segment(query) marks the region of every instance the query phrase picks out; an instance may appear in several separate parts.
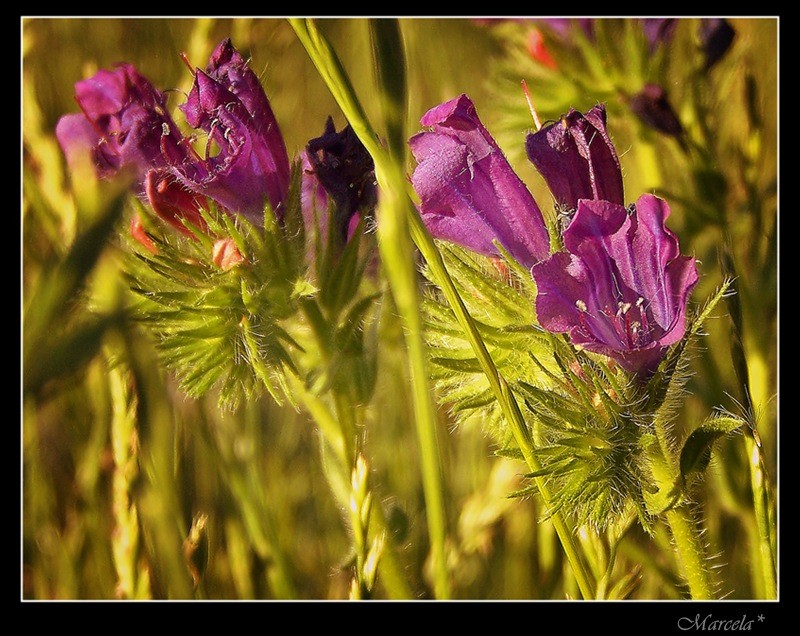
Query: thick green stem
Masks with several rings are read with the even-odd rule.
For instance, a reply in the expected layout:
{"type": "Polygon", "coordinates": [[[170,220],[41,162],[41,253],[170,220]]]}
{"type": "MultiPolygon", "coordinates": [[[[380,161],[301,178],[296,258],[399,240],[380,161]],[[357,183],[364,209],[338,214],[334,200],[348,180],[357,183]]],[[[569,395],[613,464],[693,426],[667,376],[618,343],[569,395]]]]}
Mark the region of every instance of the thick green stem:
{"type": "MultiPolygon", "coordinates": [[[[702,542],[700,525],[687,507],[679,502],[675,505],[673,500],[672,506],[666,511],[665,516],[673,537],[683,575],[689,587],[692,599],[713,599],[713,587],[705,547],[702,542]]],[[[660,454],[652,458],[653,468],[653,476],[660,489],[666,493],[675,493],[675,486],[681,478],[680,471],[663,419],[656,417],[655,428],[660,454]]]]}
{"type": "Polygon", "coordinates": [[[692,516],[689,510],[684,506],[679,506],[666,512],[666,517],[669,524],[678,553],[680,563],[693,600],[714,599],[713,588],[709,571],[707,567],[707,558],[696,520],[692,516]]]}

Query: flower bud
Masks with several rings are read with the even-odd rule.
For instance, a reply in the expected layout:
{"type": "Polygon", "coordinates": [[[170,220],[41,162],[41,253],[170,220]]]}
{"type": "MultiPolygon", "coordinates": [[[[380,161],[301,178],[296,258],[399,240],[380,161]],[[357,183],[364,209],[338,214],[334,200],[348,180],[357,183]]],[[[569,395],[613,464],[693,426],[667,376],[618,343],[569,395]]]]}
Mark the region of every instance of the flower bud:
{"type": "Polygon", "coordinates": [[[665,134],[677,137],[682,134],[683,128],[667,97],[666,91],[662,86],[654,84],[647,84],[639,93],[632,97],[629,104],[631,109],[641,120],[654,129],[665,134]]]}
{"type": "Polygon", "coordinates": [[[243,263],[245,259],[241,254],[232,238],[226,238],[215,241],[212,253],[212,261],[218,267],[226,271],[239,264],[243,263]]]}

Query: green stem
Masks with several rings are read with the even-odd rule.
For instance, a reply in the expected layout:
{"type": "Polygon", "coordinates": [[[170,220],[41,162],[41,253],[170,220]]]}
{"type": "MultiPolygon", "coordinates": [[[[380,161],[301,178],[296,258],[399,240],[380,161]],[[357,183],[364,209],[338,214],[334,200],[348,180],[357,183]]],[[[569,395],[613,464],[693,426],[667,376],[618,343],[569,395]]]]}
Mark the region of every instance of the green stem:
{"type": "MultiPolygon", "coordinates": [[[[331,412],[325,401],[307,389],[301,380],[295,376],[289,375],[289,381],[293,392],[317,424],[322,435],[343,466],[351,468],[354,463],[345,461],[349,453],[353,452],[355,444],[347,444],[341,425],[331,412]]],[[[396,599],[406,599],[413,598],[413,593],[405,578],[396,553],[397,547],[389,530],[382,506],[375,504],[370,516],[371,536],[385,535],[388,543],[381,556],[380,575],[390,597],[396,599]]]]}
{"type": "Polygon", "coordinates": [[[706,565],[707,559],[704,546],[696,522],[687,507],[679,506],[666,512],[666,518],[669,524],[678,553],[679,560],[693,600],[710,599],[714,598],[713,588],[709,571],[706,565]]]}
{"type": "MultiPolygon", "coordinates": [[[[440,283],[442,290],[465,333],[511,428],[516,441],[532,471],[539,471],[541,467],[534,454],[533,446],[517,404],[497,370],[472,318],[467,311],[447,271],[441,256],[419,215],[415,213],[410,196],[404,206],[412,239],[426,260],[431,271],[440,283]]],[[[289,19],[291,24],[341,108],[352,128],[373,158],[384,195],[396,196],[405,188],[411,188],[379,142],[336,56],[311,22],[298,19],[289,19]]],[[[581,558],[572,532],[558,512],[550,516],[585,599],[594,597],[594,585],[581,558]]],[[[544,479],[538,477],[535,481],[546,506],[549,508],[552,497],[544,479]]]]}
{"type": "Polygon", "coordinates": [[[768,490],[761,449],[755,437],[753,429],[752,434],[746,434],[744,437],[747,450],[750,469],[751,485],[753,496],[761,566],[761,571],[766,599],[777,599],[777,587],[775,563],[775,555],[772,548],[770,514],[770,498],[768,490]]]}
{"type": "Polygon", "coordinates": [[[436,426],[436,412],[428,384],[427,356],[424,342],[415,264],[407,223],[409,202],[404,196],[405,181],[402,170],[380,144],[335,53],[312,20],[290,19],[291,24],[308,53],[355,132],[374,159],[377,178],[381,186],[379,237],[379,249],[395,301],[405,322],[406,329],[405,336],[411,373],[415,418],[420,449],[422,475],[428,526],[434,570],[434,593],[437,598],[445,599],[450,597],[450,585],[445,552],[446,519],[436,426]]]}

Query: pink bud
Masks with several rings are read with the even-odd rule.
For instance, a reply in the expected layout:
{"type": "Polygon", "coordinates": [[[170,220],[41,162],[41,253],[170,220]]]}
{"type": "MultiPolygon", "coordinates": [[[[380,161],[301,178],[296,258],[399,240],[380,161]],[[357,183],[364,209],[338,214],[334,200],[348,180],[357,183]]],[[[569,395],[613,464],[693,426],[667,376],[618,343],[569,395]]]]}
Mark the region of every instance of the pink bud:
{"type": "Polygon", "coordinates": [[[212,259],[213,263],[220,268],[226,271],[241,263],[245,260],[239,251],[234,241],[230,238],[218,239],[213,246],[212,259]]]}
{"type": "Polygon", "coordinates": [[[528,54],[531,58],[552,69],[557,69],[557,64],[550,54],[545,45],[544,38],[541,32],[535,27],[530,29],[527,37],[526,46],[528,54]]]}

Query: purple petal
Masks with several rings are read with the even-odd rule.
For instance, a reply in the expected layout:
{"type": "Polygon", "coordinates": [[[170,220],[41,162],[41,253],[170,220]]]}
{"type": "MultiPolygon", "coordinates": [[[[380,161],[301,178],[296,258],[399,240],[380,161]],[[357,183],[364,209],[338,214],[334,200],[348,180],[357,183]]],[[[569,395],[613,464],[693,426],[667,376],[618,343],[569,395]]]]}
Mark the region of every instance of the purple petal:
{"type": "Polygon", "coordinates": [[[282,201],[288,193],[290,175],[288,155],[283,137],[268,99],[258,78],[238,51],[233,46],[229,38],[220,43],[211,56],[207,68],[207,72],[240,99],[251,116],[254,128],[270,151],[282,201]]]}
{"type": "Polygon", "coordinates": [[[118,165],[110,162],[101,154],[94,151],[99,142],[99,137],[94,127],[83,114],[69,114],[61,117],[56,126],[56,137],[67,159],[68,163],[72,169],[78,168],[83,160],[92,158],[100,177],[105,177],[109,176],[118,170],[118,165]]]}
{"type": "Polygon", "coordinates": [[[686,306],[689,295],[698,278],[694,259],[680,255],[677,237],[664,225],[670,212],[666,202],[651,195],[642,195],[631,212],[619,205],[606,201],[580,200],[572,223],[563,234],[566,252],[555,254],[547,261],[534,266],[532,273],[539,290],[536,303],[539,320],[543,327],[554,332],[568,332],[572,343],[609,356],[633,373],[646,374],[654,369],[669,345],[676,343],[684,336],[686,306]]]}
{"type": "Polygon", "coordinates": [[[546,330],[556,333],[570,332],[580,324],[581,307],[585,307],[587,299],[586,291],[591,285],[589,274],[580,258],[565,252],[560,252],[554,254],[548,259],[533,266],[531,272],[537,286],[536,309],[538,321],[546,330]]]}
{"type": "Polygon", "coordinates": [[[631,293],[622,283],[619,267],[634,260],[627,242],[627,233],[630,223],[627,211],[623,206],[606,201],[581,200],[578,204],[575,216],[563,235],[565,248],[583,260],[600,283],[594,291],[598,298],[599,305],[598,309],[615,312],[619,302],[635,302],[637,298],[631,298],[631,293]]]}
{"type": "Polygon", "coordinates": [[[549,250],[549,237],[539,208],[523,183],[514,172],[500,149],[479,120],[472,102],[465,94],[428,111],[420,122],[433,130],[413,136],[409,143],[418,165],[412,176],[412,182],[421,199],[421,213],[426,224],[435,237],[459,243],[476,251],[489,255],[498,254],[491,240],[497,239],[519,262],[528,267],[547,257],[549,250]]]}
{"type": "Polygon", "coordinates": [[[636,206],[635,222],[629,238],[631,261],[621,272],[624,281],[650,302],[650,307],[654,317],[661,327],[666,330],[672,325],[675,313],[675,302],[671,297],[671,288],[665,276],[667,265],[679,255],[678,238],[666,227],[665,222],[670,212],[667,202],[652,195],[642,195],[638,200],[636,206]]]}
{"type": "Polygon", "coordinates": [[[571,209],[575,209],[579,199],[595,199],[609,201],[624,205],[624,197],[621,170],[617,154],[606,129],[606,113],[604,105],[598,105],[584,115],[573,109],[557,122],[528,135],[526,145],[528,157],[543,177],[557,202],[571,209]]]}
{"type": "Polygon", "coordinates": [[[181,106],[189,125],[206,131],[210,142],[215,142],[220,152],[212,157],[207,146],[205,158],[198,157],[172,166],[173,173],[188,188],[213,199],[229,210],[246,216],[256,223],[261,221],[266,200],[277,212],[288,191],[288,180],[284,182],[284,171],[288,176],[288,159],[285,170],[281,163],[286,154],[282,139],[278,148],[272,147],[272,136],[265,135],[265,126],[255,121],[240,99],[222,84],[199,69],[186,103],[181,106]]]}

